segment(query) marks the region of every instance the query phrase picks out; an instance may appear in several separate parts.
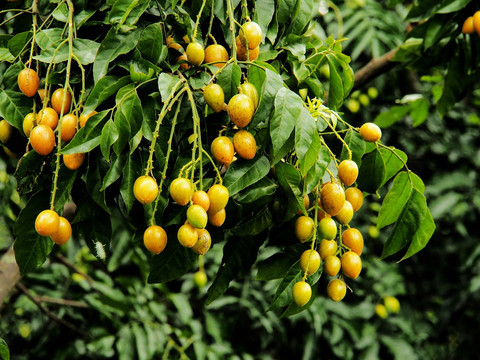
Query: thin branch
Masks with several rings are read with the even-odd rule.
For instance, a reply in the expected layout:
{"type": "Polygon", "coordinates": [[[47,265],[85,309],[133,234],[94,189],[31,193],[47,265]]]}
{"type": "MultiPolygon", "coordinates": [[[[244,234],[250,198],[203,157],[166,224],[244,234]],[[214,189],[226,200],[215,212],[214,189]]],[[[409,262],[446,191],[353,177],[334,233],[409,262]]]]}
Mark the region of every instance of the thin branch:
{"type": "Polygon", "coordinates": [[[352,91],[360,88],[364,86],[369,82],[380,75],[388,71],[396,65],[399,64],[392,61],[395,54],[398,49],[397,48],[392,50],[378,58],[374,58],[358,71],[355,73],[354,80],[354,85],[352,91]]]}
{"type": "Polygon", "coordinates": [[[74,332],[78,334],[84,338],[88,338],[89,337],[86,333],[82,331],[76,326],[68,321],[61,318],[50,312],[37,298],[32,295],[29,291],[21,282],[16,284],[17,289],[23,292],[38,308],[38,309],[54,322],[68,328],[74,332]]]}
{"type": "Polygon", "coordinates": [[[59,252],[57,255],[56,253],[56,258],[66,266],[75,272],[78,273],[84,277],[90,284],[94,283],[94,280],[88,275],[79,269],[76,265],[72,263],[66,258],[61,254],[59,252]]]}
{"type": "Polygon", "coordinates": [[[40,302],[45,302],[57,304],[66,306],[84,308],[89,308],[89,306],[85,303],[77,301],[72,300],[64,299],[53,298],[45,296],[39,296],[35,298],[40,302]]]}

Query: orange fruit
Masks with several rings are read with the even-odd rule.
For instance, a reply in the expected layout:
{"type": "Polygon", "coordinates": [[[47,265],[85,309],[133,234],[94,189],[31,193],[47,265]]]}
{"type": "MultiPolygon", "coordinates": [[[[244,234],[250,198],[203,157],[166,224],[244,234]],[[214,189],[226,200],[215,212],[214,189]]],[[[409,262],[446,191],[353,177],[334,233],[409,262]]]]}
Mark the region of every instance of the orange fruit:
{"type": "Polygon", "coordinates": [[[361,271],[362,266],[362,262],[360,256],[356,253],[352,251],[347,251],[342,255],[341,260],[341,266],[343,274],[348,277],[354,279],[358,277],[361,271]]]}
{"type": "Polygon", "coordinates": [[[225,208],[228,202],[229,198],[229,193],[228,189],[224,186],[219,184],[215,184],[209,188],[207,193],[210,199],[210,203],[209,212],[213,214],[225,208]]]}
{"type": "Polygon", "coordinates": [[[63,161],[66,167],[71,170],[75,170],[79,168],[83,163],[85,158],[85,153],[76,153],[72,154],[65,154],[61,157],[63,157],[63,161]]]}
{"type": "Polygon", "coordinates": [[[133,190],[135,198],[141,203],[145,205],[153,202],[156,198],[158,194],[158,186],[154,178],[147,175],[144,175],[137,178],[134,184],[133,190]]]}
{"type": "Polygon", "coordinates": [[[480,11],[476,11],[473,16],[473,25],[476,32],[480,37],[480,11]]]}
{"type": "Polygon", "coordinates": [[[183,51],[183,47],[179,44],[175,42],[172,35],[171,34],[167,36],[166,43],[168,48],[173,48],[171,49],[179,50],[180,52],[181,48],[183,51]]]}
{"type": "Polygon", "coordinates": [[[341,261],[337,256],[333,255],[328,255],[324,260],[324,269],[327,274],[333,277],[337,275],[342,265],[341,266],[341,261]]]}
{"type": "Polygon", "coordinates": [[[84,127],[89,119],[91,117],[98,113],[94,110],[88,114],[84,114],[80,115],[79,120],[79,124],[80,128],[84,127]]]}
{"type": "Polygon", "coordinates": [[[60,220],[58,215],[55,211],[51,210],[44,210],[38,214],[35,223],[35,228],[38,234],[44,236],[49,236],[57,232],[59,228],[60,224],[60,220]]]}
{"type": "Polygon", "coordinates": [[[156,225],[152,225],[145,230],[143,238],[145,247],[147,248],[147,250],[156,255],[160,253],[165,249],[167,242],[167,235],[164,229],[160,226],[156,225]]]}
{"type": "Polygon", "coordinates": [[[475,32],[473,16],[469,16],[464,22],[462,28],[462,33],[465,34],[470,34],[475,32]]]}
{"type": "Polygon", "coordinates": [[[70,222],[65,218],[60,216],[59,219],[59,225],[58,229],[54,234],[50,235],[51,239],[57,244],[60,245],[64,245],[70,239],[72,232],[72,230],[70,222]]]}
{"type": "Polygon", "coordinates": [[[58,120],[59,120],[57,112],[52,108],[50,107],[46,107],[38,112],[37,115],[37,124],[41,125],[45,125],[49,126],[52,130],[55,130],[58,124],[58,120]]]}
{"type": "Polygon", "coordinates": [[[57,88],[53,93],[50,100],[52,108],[59,114],[61,113],[64,94],[65,93],[65,102],[63,108],[63,114],[67,114],[70,109],[72,98],[71,93],[68,91],[66,91],[66,94],[63,88],[57,88]]]}
{"type": "Polygon", "coordinates": [[[211,147],[211,151],[214,158],[219,162],[226,165],[230,164],[233,160],[234,154],[234,146],[232,142],[229,137],[223,136],[219,136],[212,141],[211,147]]]}
{"type": "Polygon", "coordinates": [[[332,216],[334,216],[338,214],[342,208],[345,200],[345,193],[342,187],[338,184],[329,182],[323,185],[321,192],[321,203],[322,207],[326,212],[332,216]]]}
{"type": "Polygon", "coordinates": [[[23,121],[23,129],[25,136],[29,137],[32,129],[36,126],[36,117],[34,113],[30,113],[26,115],[23,121]]]}
{"type": "Polygon", "coordinates": [[[224,63],[228,61],[229,57],[227,50],[221,45],[217,44],[213,44],[208,46],[205,50],[205,57],[204,62],[207,63],[215,63],[214,65],[220,68],[221,68],[226,64],[224,63]]]}
{"type": "Polygon", "coordinates": [[[17,79],[18,85],[22,93],[29,97],[34,96],[37,92],[39,87],[40,81],[39,77],[36,71],[32,69],[26,68],[21,70],[19,74],[17,79]]]}
{"type": "Polygon", "coordinates": [[[30,143],[35,151],[39,154],[45,156],[51,153],[55,145],[55,135],[53,131],[49,126],[45,125],[38,125],[33,128],[30,134],[30,143]]]}
{"type": "Polygon", "coordinates": [[[314,220],[311,218],[307,216],[301,215],[303,216],[298,217],[295,223],[295,226],[294,231],[296,236],[299,241],[303,243],[304,242],[311,238],[314,232],[314,220]]]}
{"type": "Polygon", "coordinates": [[[186,53],[183,53],[183,54],[178,57],[177,56],[176,62],[180,64],[180,68],[185,70],[190,69],[190,65],[189,65],[186,53]]]}
{"type": "MultiPolygon", "coordinates": [[[[247,52],[246,48],[241,42],[241,41],[237,35],[236,40],[236,52],[238,60],[243,61],[247,61],[247,52]]],[[[249,61],[253,61],[257,59],[259,55],[259,51],[260,49],[258,45],[258,47],[248,51],[248,59],[249,61]]]]}
{"type": "MultiPolygon", "coordinates": [[[[361,136],[365,141],[370,142],[375,142],[380,140],[382,134],[381,130],[376,124],[369,122],[363,124],[360,128],[359,132],[361,136]]],[[[480,29],[480,11],[479,13],[479,31],[480,29]]]]}
{"type": "Polygon", "coordinates": [[[356,163],[354,161],[350,160],[345,160],[341,161],[338,167],[338,176],[343,183],[347,186],[349,186],[353,184],[356,180],[358,176],[358,167],[356,163]]]}
{"type": "Polygon", "coordinates": [[[226,216],[226,210],[224,209],[222,209],[216,212],[213,212],[210,210],[207,212],[209,221],[210,224],[216,227],[220,227],[225,222],[226,216]]]}
{"type": "Polygon", "coordinates": [[[342,243],[349,248],[350,248],[350,250],[354,252],[360,256],[362,253],[364,245],[364,241],[363,237],[361,233],[358,229],[354,228],[347,228],[342,234],[342,243]]]}
{"type": "Polygon", "coordinates": [[[211,236],[209,232],[205,229],[197,229],[198,239],[194,246],[193,245],[192,250],[196,253],[200,255],[203,255],[210,249],[211,245],[211,236]]]}
{"type": "Polygon", "coordinates": [[[250,97],[244,94],[235,94],[230,100],[227,107],[227,111],[230,118],[232,122],[240,128],[247,126],[250,122],[253,116],[255,111],[254,104],[250,97]]]}
{"type": "Polygon", "coordinates": [[[177,178],[172,181],[169,189],[172,199],[179,205],[183,206],[189,203],[193,196],[193,189],[191,183],[188,179],[184,178],[177,178]]]}
{"type": "Polygon", "coordinates": [[[259,25],[256,22],[250,21],[244,23],[239,31],[238,37],[242,44],[246,47],[246,44],[248,40],[248,48],[251,50],[259,46],[262,40],[263,33],[259,25]]]}
{"type": "Polygon", "coordinates": [[[68,114],[64,116],[63,116],[61,120],[61,137],[62,141],[68,142],[69,141],[73,138],[76,133],[77,129],[77,117],[73,114],[68,114]]]}
{"type": "Polygon", "coordinates": [[[348,188],[345,192],[346,201],[349,201],[351,204],[354,212],[358,211],[362,205],[363,203],[363,192],[359,189],[355,187],[350,187],[352,188],[348,188]]]}
{"type": "Polygon", "coordinates": [[[256,141],[253,135],[249,132],[245,130],[239,130],[234,134],[233,141],[233,145],[236,152],[241,158],[249,160],[254,158],[256,151],[257,146],[256,141]]]}
{"type": "Polygon", "coordinates": [[[204,208],[205,211],[208,211],[210,206],[210,199],[208,195],[205,191],[201,190],[199,190],[194,192],[192,199],[193,204],[195,205],[199,205],[204,208]]]}
{"type": "Polygon", "coordinates": [[[221,86],[217,84],[211,83],[205,87],[204,94],[204,98],[206,103],[216,112],[222,112],[225,101],[224,96],[224,92],[221,86]]]}
{"type": "Polygon", "coordinates": [[[324,260],[329,256],[333,255],[332,256],[336,254],[338,247],[338,243],[334,240],[330,240],[324,239],[320,241],[319,248],[319,253],[322,260],[324,260]]]}

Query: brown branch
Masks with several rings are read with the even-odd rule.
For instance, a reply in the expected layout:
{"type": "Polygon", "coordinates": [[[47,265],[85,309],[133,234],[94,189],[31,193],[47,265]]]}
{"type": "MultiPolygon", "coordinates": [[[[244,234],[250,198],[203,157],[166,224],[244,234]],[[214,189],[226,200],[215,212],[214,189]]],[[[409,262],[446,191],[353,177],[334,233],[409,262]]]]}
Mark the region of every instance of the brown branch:
{"type": "Polygon", "coordinates": [[[382,74],[388,71],[396,65],[398,64],[392,61],[397,49],[394,49],[378,58],[375,58],[371,60],[363,67],[355,73],[354,80],[354,85],[352,91],[353,91],[362,87],[367,83],[382,74]]]}
{"type": "Polygon", "coordinates": [[[19,268],[16,262],[13,247],[12,245],[8,250],[0,259],[0,310],[5,299],[10,293],[20,279],[20,273],[19,268]]]}
{"type": "Polygon", "coordinates": [[[89,306],[85,303],[77,301],[72,300],[64,299],[53,298],[45,296],[39,296],[35,298],[40,302],[45,302],[57,304],[66,306],[84,308],[88,308],[89,306]]]}
{"type": "Polygon", "coordinates": [[[76,265],[71,262],[61,254],[59,252],[57,255],[56,253],[56,258],[66,266],[72,270],[73,271],[80,274],[81,275],[91,284],[94,283],[94,280],[88,275],[79,269],[76,265]]]}
{"type": "Polygon", "coordinates": [[[88,335],[85,332],[81,331],[78,327],[68,321],[57,316],[49,311],[37,298],[33,296],[25,286],[21,283],[17,283],[16,287],[21,291],[37,306],[39,310],[43,313],[50,319],[56,323],[66,327],[83,337],[88,339],[88,335]]]}

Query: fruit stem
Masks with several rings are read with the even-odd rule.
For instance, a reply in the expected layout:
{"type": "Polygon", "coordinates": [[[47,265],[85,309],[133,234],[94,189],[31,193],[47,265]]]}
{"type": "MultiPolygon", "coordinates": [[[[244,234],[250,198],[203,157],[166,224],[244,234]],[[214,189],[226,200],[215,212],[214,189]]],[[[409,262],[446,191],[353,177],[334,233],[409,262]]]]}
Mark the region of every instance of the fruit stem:
{"type": "Polygon", "coordinates": [[[229,18],[230,28],[231,33],[232,31],[232,53],[233,57],[232,57],[234,62],[237,63],[236,49],[235,32],[235,22],[233,10],[232,0],[227,0],[227,14],[229,18]]]}
{"type": "Polygon", "coordinates": [[[212,0],[211,3],[211,11],[209,25],[207,33],[207,42],[209,37],[213,40],[214,44],[217,44],[217,42],[215,38],[211,33],[214,17],[214,4],[215,0],[212,0]]]}
{"type": "Polygon", "coordinates": [[[219,170],[215,163],[209,154],[202,148],[201,150],[207,157],[212,164],[217,175],[218,180],[220,185],[224,182],[223,181],[219,170]]]}
{"type": "Polygon", "coordinates": [[[192,40],[192,42],[195,42],[196,40],[197,30],[201,16],[202,13],[206,3],[206,0],[203,0],[202,3],[201,7],[197,15],[197,17],[194,29],[192,40]]]}
{"type": "Polygon", "coordinates": [[[316,191],[315,194],[314,216],[314,232],[312,237],[312,241],[309,255],[305,271],[303,276],[302,281],[305,281],[306,279],[310,261],[313,251],[315,248],[315,246],[317,238],[318,216],[318,191],[316,191]]]}
{"type": "MultiPolygon", "coordinates": [[[[188,94],[188,98],[191,105],[192,112],[194,125],[194,142],[192,152],[192,160],[195,158],[196,148],[202,149],[201,132],[200,119],[196,105],[193,96],[193,94],[187,83],[185,83],[185,87],[188,94]]],[[[202,151],[199,151],[198,158],[200,165],[199,171],[200,189],[204,190],[203,189],[203,170],[202,151]]],[[[193,172],[192,174],[192,183],[193,181],[193,172]]]]}
{"type": "Polygon", "coordinates": [[[58,142],[56,154],[56,164],[54,176],[53,186],[51,196],[50,210],[54,210],[55,199],[57,188],[59,172],[62,143],[61,134],[64,111],[64,105],[66,101],[66,96],[67,92],[70,87],[71,66],[73,54],[73,46],[74,28],[73,17],[74,9],[73,4],[71,0],[66,0],[68,8],[68,37],[69,55],[67,60],[66,71],[66,76],[64,86],[62,102],[61,107],[59,125],[58,124],[57,142],[58,142]]]}
{"type": "Polygon", "coordinates": [[[172,151],[172,142],[175,130],[177,120],[178,116],[181,106],[181,97],[177,104],[177,108],[175,112],[174,116],[172,120],[172,126],[169,137],[168,144],[167,153],[165,159],[165,164],[163,169],[162,174],[158,188],[159,189],[157,198],[155,200],[154,206],[151,217],[150,221],[151,225],[155,225],[155,219],[154,221],[155,216],[158,206],[158,204],[164,181],[166,178],[166,173],[168,168],[169,158],[172,151]]]}
{"type": "Polygon", "coordinates": [[[156,141],[158,137],[159,130],[163,119],[170,110],[171,105],[176,102],[183,93],[185,89],[180,90],[175,96],[175,93],[178,87],[182,82],[180,79],[174,86],[169,96],[164,103],[162,110],[158,117],[154,131],[152,136],[152,140],[149,151],[149,157],[147,161],[147,166],[145,171],[145,175],[149,175],[149,174],[153,169],[153,156],[155,149],[156,141]]]}

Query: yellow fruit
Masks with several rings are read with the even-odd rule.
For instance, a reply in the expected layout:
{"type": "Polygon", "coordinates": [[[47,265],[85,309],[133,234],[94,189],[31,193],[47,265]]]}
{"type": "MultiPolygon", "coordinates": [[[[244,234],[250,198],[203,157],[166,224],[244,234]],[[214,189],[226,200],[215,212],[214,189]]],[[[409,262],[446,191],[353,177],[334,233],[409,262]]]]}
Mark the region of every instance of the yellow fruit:
{"type": "Polygon", "coordinates": [[[303,272],[307,271],[307,275],[309,276],[313,274],[317,271],[320,266],[321,262],[321,259],[319,253],[315,250],[305,250],[302,254],[300,258],[300,265],[303,272]]]}
{"type": "Polygon", "coordinates": [[[71,236],[72,230],[70,223],[67,219],[63,217],[59,217],[59,225],[58,229],[55,233],[51,235],[51,239],[57,244],[60,245],[64,245],[69,240],[71,236]]]}
{"type": "Polygon", "coordinates": [[[207,104],[211,107],[213,111],[217,112],[221,112],[223,110],[223,106],[225,102],[224,96],[224,92],[221,86],[217,84],[211,83],[205,87],[204,94],[204,98],[207,104]]]}
{"type": "Polygon", "coordinates": [[[386,310],[391,313],[398,313],[400,310],[400,303],[399,301],[396,297],[392,296],[387,296],[385,297],[384,298],[384,302],[386,310]]]}
{"type": "Polygon", "coordinates": [[[13,132],[13,126],[9,124],[6,120],[0,120],[0,142],[5,143],[9,140],[13,132]]]}
{"type": "Polygon", "coordinates": [[[345,200],[343,204],[342,208],[337,214],[335,217],[336,220],[343,225],[347,225],[351,220],[353,217],[353,212],[354,214],[353,208],[349,201],[345,200]]]}
{"type": "Polygon", "coordinates": [[[194,274],[194,278],[193,279],[196,286],[200,289],[204,287],[208,281],[206,273],[203,271],[198,271],[194,274]]]}
{"type": "Polygon", "coordinates": [[[336,302],[340,301],[345,297],[346,293],[346,285],[344,281],[339,279],[332,279],[329,283],[327,287],[327,293],[331,300],[332,300],[336,302]]]}
{"type": "Polygon", "coordinates": [[[326,273],[332,277],[337,275],[341,267],[341,261],[338,257],[334,255],[329,255],[331,256],[327,256],[324,260],[324,269],[326,273]]]}
{"type": "Polygon", "coordinates": [[[150,203],[154,201],[158,194],[158,186],[154,178],[147,175],[139,176],[135,181],[133,190],[135,198],[141,203],[145,205],[150,203]]]}
{"type": "Polygon", "coordinates": [[[32,129],[36,126],[36,117],[34,113],[30,113],[26,115],[23,121],[23,129],[25,136],[29,137],[32,129]]]}
{"type": "Polygon", "coordinates": [[[254,105],[254,109],[256,110],[258,106],[259,98],[258,92],[256,88],[252,83],[246,82],[239,86],[239,92],[248,96],[252,99],[254,105]]]}
{"type": "Polygon", "coordinates": [[[352,188],[348,188],[345,192],[346,201],[350,202],[352,206],[354,212],[358,211],[361,207],[363,203],[363,195],[362,191],[355,187],[350,187],[352,188]]]}
{"type": "Polygon", "coordinates": [[[190,181],[184,178],[178,178],[173,180],[170,186],[170,194],[173,200],[179,205],[183,206],[189,203],[193,196],[193,189],[190,181]]]}
{"type": "Polygon", "coordinates": [[[322,207],[326,212],[332,216],[334,216],[338,214],[342,208],[345,200],[345,193],[342,187],[338,184],[329,182],[325,184],[322,188],[321,195],[321,203],[322,207]]]}
{"type": "Polygon", "coordinates": [[[256,141],[253,135],[249,132],[245,130],[239,130],[234,134],[233,141],[233,145],[236,152],[241,158],[249,160],[254,158],[256,153],[257,148],[256,141]]]}
{"type": "Polygon", "coordinates": [[[328,256],[332,256],[336,254],[338,247],[338,243],[334,240],[330,240],[324,239],[320,241],[319,249],[319,253],[322,260],[325,260],[328,256]]]}
{"type": "MultiPolygon", "coordinates": [[[[380,140],[382,134],[381,129],[375,124],[370,122],[366,122],[368,123],[365,123],[361,126],[359,131],[361,136],[365,141],[370,142],[375,142],[380,140]]],[[[480,17],[480,13],[479,12],[479,17],[480,17]]],[[[479,26],[480,28],[480,24],[479,22],[479,26]]],[[[479,19],[480,22],[480,18],[479,19]]]]}
{"type": "Polygon", "coordinates": [[[18,85],[23,94],[28,97],[32,97],[37,93],[39,86],[40,80],[37,72],[32,69],[26,68],[21,70],[18,76],[18,85]]]}
{"type": "Polygon", "coordinates": [[[295,223],[295,235],[299,241],[303,243],[304,242],[311,238],[314,232],[314,220],[311,218],[307,216],[301,215],[303,216],[298,217],[295,223]]]}
{"type": "Polygon", "coordinates": [[[244,23],[239,31],[239,38],[241,42],[245,47],[248,40],[248,48],[251,50],[259,46],[261,42],[263,34],[261,28],[256,22],[250,21],[245,23],[244,23]]]}
{"type": "Polygon", "coordinates": [[[205,229],[197,229],[198,239],[194,246],[193,245],[192,250],[196,253],[200,255],[204,255],[210,248],[211,244],[211,236],[209,232],[205,229]]]}
{"type": "Polygon", "coordinates": [[[167,243],[167,235],[164,229],[160,226],[156,225],[152,225],[145,230],[143,238],[145,247],[153,254],[158,254],[162,252],[165,248],[167,243]]]}
{"type": "Polygon", "coordinates": [[[244,94],[235,94],[230,100],[227,107],[227,111],[230,118],[232,122],[240,128],[247,126],[250,122],[253,116],[255,111],[254,104],[250,97],[244,94]]]}
{"type": "Polygon", "coordinates": [[[59,228],[60,224],[60,220],[58,215],[55,211],[51,210],[44,210],[40,212],[35,221],[35,228],[38,234],[44,236],[49,236],[57,232],[59,228]]]}
{"type": "Polygon", "coordinates": [[[215,44],[208,46],[205,50],[205,60],[204,58],[205,63],[215,63],[214,65],[220,68],[222,68],[228,60],[229,58],[227,50],[221,45],[217,44],[215,44]]]}
{"type": "Polygon", "coordinates": [[[191,225],[187,223],[187,224],[182,225],[179,229],[177,233],[177,238],[181,245],[185,247],[189,248],[193,247],[196,243],[198,239],[198,234],[195,228],[191,225]]]}
{"type": "Polygon", "coordinates": [[[208,195],[205,191],[201,190],[199,190],[194,192],[192,199],[192,201],[194,205],[200,205],[206,211],[208,211],[210,206],[210,199],[208,195]]]}
{"type": "Polygon", "coordinates": [[[229,193],[228,189],[224,186],[219,184],[214,184],[216,185],[211,186],[207,193],[210,199],[209,214],[214,214],[225,208],[228,202],[229,198],[229,193]]]}
{"type": "Polygon", "coordinates": [[[376,304],[375,308],[375,312],[377,315],[383,319],[387,318],[388,314],[388,312],[386,308],[383,304],[376,304]]]}
{"type": "Polygon", "coordinates": [[[205,56],[205,52],[202,45],[200,43],[194,42],[190,42],[192,43],[189,43],[186,49],[186,53],[187,59],[189,63],[195,66],[198,66],[203,63],[205,56]]]}
{"type": "Polygon", "coordinates": [[[204,229],[207,224],[208,220],[208,216],[207,213],[203,207],[199,205],[191,205],[187,210],[187,219],[190,224],[194,227],[198,229],[204,229]]]}
{"type": "Polygon", "coordinates": [[[296,282],[293,288],[293,297],[296,304],[301,307],[308,303],[311,297],[312,293],[311,287],[310,286],[307,282],[303,281],[296,282]]]}
{"type": "Polygon", "coordinates": [[[229,164],[233,161],[234,153],[234,146],[232,141],[228,137],[224,136],[219,136],[213,140],[211,146],[211,151],[214,158],[219,162],[225,165],[229,164]]]}
{"type": "Polygon", "coordinates": [[[75,170],[79,168],[83,163],[85,158],[85,153],[75,153],[73,154],[64,154],[63,157],[63,161],[66,167],[71,170],[75,170]]]}

